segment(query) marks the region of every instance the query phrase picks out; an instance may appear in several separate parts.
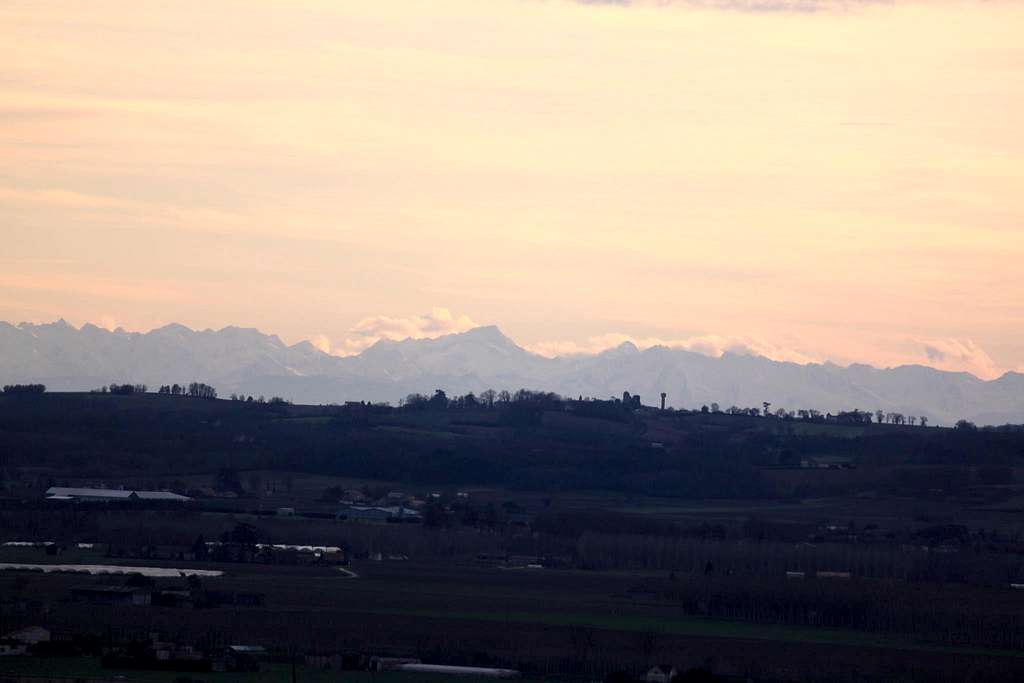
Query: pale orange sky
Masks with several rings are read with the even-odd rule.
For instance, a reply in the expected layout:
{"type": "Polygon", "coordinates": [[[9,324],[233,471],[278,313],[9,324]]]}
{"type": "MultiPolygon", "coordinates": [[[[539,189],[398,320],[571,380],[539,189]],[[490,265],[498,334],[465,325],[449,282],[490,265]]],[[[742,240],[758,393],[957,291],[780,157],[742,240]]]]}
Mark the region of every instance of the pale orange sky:
{"type": "Polygon", "coordinates": [[[308,338],[337,354],[357,351],[378,336],[430,335],[493,322],[525,346],[547,353],[598,350],[628,338],[713,352],[739,344],[772,357],[890,365],[915,361],[991,377],[1024,364],[1024,2],[753,0],[616,4],[531,0],[323,0],[186,2],[33,0],[0,4],[0,319],[87,322],[143,330],[175,320],[193,327],[256,326],[292,342],[308,338]]]}

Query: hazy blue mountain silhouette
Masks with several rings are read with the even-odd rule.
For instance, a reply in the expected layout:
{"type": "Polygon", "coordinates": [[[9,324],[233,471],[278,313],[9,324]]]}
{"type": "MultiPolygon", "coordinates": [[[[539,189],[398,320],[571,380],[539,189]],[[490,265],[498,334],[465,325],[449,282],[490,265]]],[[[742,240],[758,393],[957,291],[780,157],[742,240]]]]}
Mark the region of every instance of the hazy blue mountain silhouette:
{"type": "Polygon", "coordinates": [[[250,328],[226,327],[220,330],[193,330],[175,323],[144,333],[110,331],[88,324],[79,329],[60,320],[46,325],[0,323],[0,383],[43,382],[52,390],[86,390],[114,382],[160,384],[198,380],[214,384],[223,397],[233,392],[267,396],[280,395],[297,402],[323,403],[363,400],[396,402],[410,392],[430,393],[437,387],[456,394],[487,389],[539,388],[571,396],[609,397],[627,391],[640,394],[646,404],[656,405],[663,390],[671,406],[692,408],[713,402],[754,408],[764,401],[789,409],[816,408],[825,412],[856,408],[927,416],[935,423],[950,424],[963,417],[985,424],[1024,423],[1024,374],[1010,373],[988,382],[967,373],[951,373],[917,365],[883,369],[857,364],[845,368],[829,363],[803,365],[732,353],[715,358],[688,351],[658,347],[640,350],[629,342],[600,354],[549,359],[527,352],[492,325],[433,339],[381,340],[356,356],[342,358],[325,354],[307,341],[288,346],[277,337],[250,328]]]}

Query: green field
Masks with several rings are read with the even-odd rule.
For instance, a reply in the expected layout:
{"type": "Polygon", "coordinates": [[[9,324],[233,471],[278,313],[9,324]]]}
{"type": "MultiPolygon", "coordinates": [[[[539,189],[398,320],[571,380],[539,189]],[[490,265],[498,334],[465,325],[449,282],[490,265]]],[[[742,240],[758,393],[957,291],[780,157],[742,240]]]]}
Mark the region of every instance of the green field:
{"type": "Polygon", "coordinates": [[[939,646],[900,638],[885,638],[860,631],[801,627],[776,624],[762,624],[695,617],[691,618],[660,618],[635,615],[608,616],[589,614],[566,614],[535,612],[467,612],[455,611],[433,612],[421,610],[388,609],[384,610],[360,610],[365,613],[480,621],[567,626],[579,626],[607,630],[749,640],[760,640],[792,643],[821,644],[961,654],[1006,656],[1024,658],[1024,651],[939,646]]]}

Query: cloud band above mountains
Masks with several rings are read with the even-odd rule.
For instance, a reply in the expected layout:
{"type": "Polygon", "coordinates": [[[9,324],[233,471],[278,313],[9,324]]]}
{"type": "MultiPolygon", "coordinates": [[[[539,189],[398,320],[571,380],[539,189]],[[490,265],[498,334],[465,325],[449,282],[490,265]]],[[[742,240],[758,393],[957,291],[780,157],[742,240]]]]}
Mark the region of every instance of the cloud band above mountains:
{"type": "Polygon", "coordinates": [[[449,309],[442,307],[434,307],[428,314],[406,317],[395,317],[380,315],[363,318],[352,327],[344,339],[336,346],[332,347],[330,339],[325,335],[317,335],[310,341],[319,349],[334,355],[345,356],[357,354],[382,339],[394,340],[434,338],[454,333],[465,332],[480,325],[466,315],[453,315],[449,309]]]}

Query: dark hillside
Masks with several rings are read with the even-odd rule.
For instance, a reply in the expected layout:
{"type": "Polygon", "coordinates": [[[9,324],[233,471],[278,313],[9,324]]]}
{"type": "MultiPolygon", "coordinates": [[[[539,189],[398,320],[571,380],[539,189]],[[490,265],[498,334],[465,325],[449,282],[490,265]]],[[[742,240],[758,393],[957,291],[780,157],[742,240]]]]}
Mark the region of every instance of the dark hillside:
{"type": "Polygon", "coordinates": [[[6,476],[43,480],[68,478],[175,478],[214,473],[222,469],[287,471],[438,486],[491,485],[520,490],[602,490],[686,498],[768,498],[793,495],[794,489],[787,481],[813,470],[826,476],[801,480],[796,493],[805,496],[895,487],[913,491],[958,488],[987,477],[986,484],[1012,484],[1013,467],[1024,465],[1024,431],[1008,429],[952,429],[882,424],[843,424],[830,421],[626,408],[616,402],[529,400],[461,407],[421,405],[404,408],[365,405],[315,406],[200,399],[152,394],[54,394],[0,395],[0,451],[6,476]]]}

